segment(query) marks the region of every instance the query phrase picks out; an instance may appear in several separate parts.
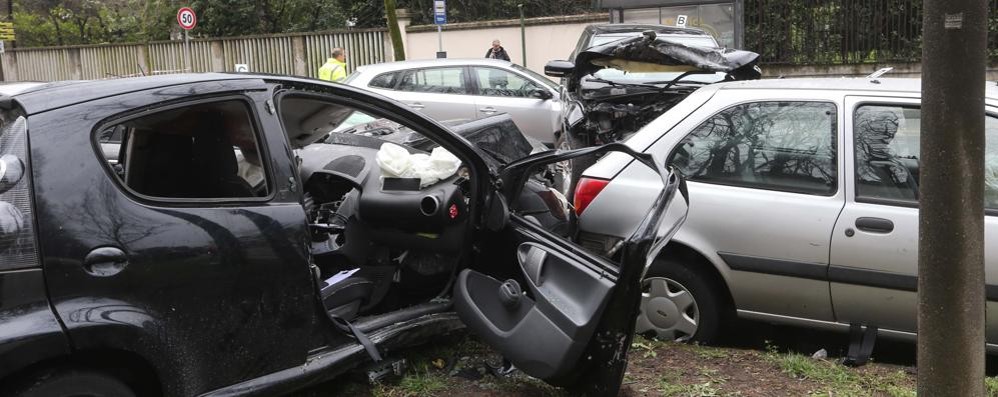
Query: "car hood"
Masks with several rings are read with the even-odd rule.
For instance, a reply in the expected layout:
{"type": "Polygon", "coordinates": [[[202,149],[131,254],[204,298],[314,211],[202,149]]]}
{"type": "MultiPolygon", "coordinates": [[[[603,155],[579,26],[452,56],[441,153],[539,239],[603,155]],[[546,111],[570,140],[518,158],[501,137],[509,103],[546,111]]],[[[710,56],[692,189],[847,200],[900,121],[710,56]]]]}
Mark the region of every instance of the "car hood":
{"type": "Polygon", "coordinates": [[[577,55],[572,79],[573,87],[582,78],[606,67],[610,67],[630,72],[702,72],[706,73],[721,72],[726,73],[732,80],[759,79],[762,73],[756,66],[760,54],[749,51],[719,48],[689,46],[656,36],[653,32],[646,32],[644,35],[620,40],[588,48],[577,55]]]}

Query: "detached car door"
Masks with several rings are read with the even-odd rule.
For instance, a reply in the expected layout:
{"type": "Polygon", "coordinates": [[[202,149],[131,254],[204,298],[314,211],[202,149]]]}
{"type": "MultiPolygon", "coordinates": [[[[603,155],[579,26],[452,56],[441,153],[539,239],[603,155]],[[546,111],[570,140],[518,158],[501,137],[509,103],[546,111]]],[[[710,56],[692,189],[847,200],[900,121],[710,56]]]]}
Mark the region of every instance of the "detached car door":
{"type": "Polygon", "coordinates": [[[685,190],[678,176],[662,170],[650,155],[635,153],[621,144],[611,145],[568,152],[543,152],[506,166],[501,173],[502,194],[493,194],[486,206],[486,236],[480,240],[480,253],[474,266],[459,273],[454,294],[456,312],[467,326],[500,352],[519,370],[557,386],[567,387],[576,395],[616,395],[627,363],[626,356],[632,336],[641,293],[640,281],[650,260],[680,226],[686,214],[685,190]],[[599,155],[610,151],[626,151],[661,176],[663,189],[642,223],[637,226],[631,238],[622,243],[617,263],[586,251],[563,236],[574,234],[564,228],[572,213],[570,208],[556,192],[541,185],[532,177],[541,167],[576,156],[599,155]]]}

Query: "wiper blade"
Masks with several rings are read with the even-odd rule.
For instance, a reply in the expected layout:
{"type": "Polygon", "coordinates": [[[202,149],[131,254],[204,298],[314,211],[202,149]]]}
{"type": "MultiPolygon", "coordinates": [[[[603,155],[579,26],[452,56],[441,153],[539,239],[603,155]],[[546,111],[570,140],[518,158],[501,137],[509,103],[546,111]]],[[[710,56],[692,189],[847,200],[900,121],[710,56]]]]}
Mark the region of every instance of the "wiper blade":
{"type": "Polygon", "coordinates": [[[646,84],[648,83],[629,83],[617,82],[601,78],[594,77],[586,80],[589,82],[593,82],[602,83],[614,86],[628,86],[649,88],[653,89],[657,89],[658,87],[654,85],[646,84]]]}

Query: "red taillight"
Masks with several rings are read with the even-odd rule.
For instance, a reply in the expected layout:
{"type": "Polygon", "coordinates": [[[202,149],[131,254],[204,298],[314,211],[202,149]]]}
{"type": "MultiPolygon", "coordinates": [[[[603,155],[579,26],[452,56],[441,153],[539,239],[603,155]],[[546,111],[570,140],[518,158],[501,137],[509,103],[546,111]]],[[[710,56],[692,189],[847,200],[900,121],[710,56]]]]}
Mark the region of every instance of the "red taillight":
{"type": "Polygon", "coordinates": [[[588,207],[598,194],[609,184],[609,180],[598,179],[583,177],[579,179],[576,188],[574,198],[574,206],[577,215],[581,215],[584,210],[588,207]]]}

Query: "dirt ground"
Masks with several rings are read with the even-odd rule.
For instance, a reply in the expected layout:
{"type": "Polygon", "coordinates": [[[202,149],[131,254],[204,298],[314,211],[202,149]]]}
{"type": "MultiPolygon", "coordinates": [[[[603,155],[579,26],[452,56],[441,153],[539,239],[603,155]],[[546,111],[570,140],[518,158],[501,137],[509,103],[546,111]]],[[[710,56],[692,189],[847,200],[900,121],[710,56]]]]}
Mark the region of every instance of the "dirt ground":
{"type": "MultiPolygon", "coordinates": [[[[620,396],[689,396],[694,397],[729,396],[915,396],[915,367],[903,353],[884,362],[877,361],[857,369],[840,365],[836,356],[846,347],[842,337],[816,334],[797,329],[793,337],[784,337],[776,333],[779,343],[763,338],[730,341],[720,347],[690,345],[636,338],[630,351],[628,368],[620,396]],[[833,357],[813,359],[808,341],[815,337],[824,338],[833,357]]],[[[517,372],[507,375],[497,374],[488,367],[498,361],[498,355],[474,337],[466,334],[440,339],[425,346],[412,349],[404,354],[407,370],[405,376],[374,384],[365,382],[361,373],[343,377],[300,394],[300,397],[323,396],[421,397],[426,396],[487,396],[492,397],[535,396],[565,396],[563,391],[517,372]]],[[[901,347],[886,346],[887,354],[896,356],[890,349],[913,350],[915,345],[902,343],[901,347]]]]}

